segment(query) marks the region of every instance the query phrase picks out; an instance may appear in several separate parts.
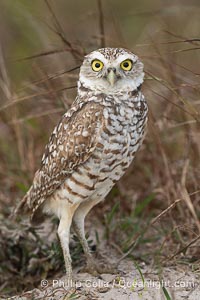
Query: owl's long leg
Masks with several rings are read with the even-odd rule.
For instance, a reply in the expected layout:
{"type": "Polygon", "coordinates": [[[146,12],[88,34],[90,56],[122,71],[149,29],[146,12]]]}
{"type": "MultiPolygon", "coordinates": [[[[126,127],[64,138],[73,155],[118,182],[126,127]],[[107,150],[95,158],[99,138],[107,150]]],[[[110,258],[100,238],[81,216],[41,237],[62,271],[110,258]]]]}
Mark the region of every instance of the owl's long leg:
{"type": "Polygon", "coordinates": [[[75,206],[67,206],[63,207],[62,213],[60,218],[60,222],[58,228],[58,234],[60,241],[63,253],[65,263],[66,273],[66,280],[68,284],[70,284],[72,279],[72,273],[71,258],[69,249],[69,245],[70,229],[72,221],[72,218],[77,207],[77,205],[75,206]]]}
{"type": "Polygon", "coordinates": [[[80,241],[84,251],[87,261],[87,269],[92,273],[95,275],[97,275],[97,267],[95,263],[89,248],[88,243],[85,237],[84,221],[86,216],[93,206],[94,206],[99,202],[96,200],[91,201],[93,200],[89,201],[88,201],[81,204],[76,211],[73,217],[73,227],[80,241]]]}
{"type": "Polygon", "coordinates": [[[91,253],[89,248],[88,243],[85,237],[84,222],[86,216],[93,206],[94,206],[100,201],[93,200],[92,202],[91,200],[81,204],[77,209],[73,217],[73,227],[82,245],[87,261],[87,263],[86,270],[90,273],[96,276],[97,275],[103,273],[116,273],[116,266],[109,266],[107,263],[105,267],[102,267],[96,263],[91,253]]]}
{"type": "Polygon", "coordinates": [[[87,260],[86,271],[90,273],[95,276],[99,274],[106,273],[113,273],[111,274],[118,272],[116,268],[116,265],[112,266],[110,266],[106,262],[106,266],[101,266],[96,263],[91,253],[89,248],[88,243],[85,237],[84,223],[85,217],[92,207],[98,203],[98,201],[92,201],[90,202],[86,202],[81,204],[76,211],[73,217],[73,227],[81,243],[87,260]]]}

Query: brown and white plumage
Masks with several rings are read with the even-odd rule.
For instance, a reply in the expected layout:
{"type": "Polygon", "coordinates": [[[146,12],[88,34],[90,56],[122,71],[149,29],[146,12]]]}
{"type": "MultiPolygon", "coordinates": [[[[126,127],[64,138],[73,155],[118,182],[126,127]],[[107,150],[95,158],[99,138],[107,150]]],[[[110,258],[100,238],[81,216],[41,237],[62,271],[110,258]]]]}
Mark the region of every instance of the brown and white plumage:
{"type": "Polygon", "coordinates": [[[64,115],[59,123],[54,130],[51,136],[42,159],[41,167],[36,173],[31,187],[27,194],[27,198],[26,203],[32,211],[32,217],[43,202],[64,182],[67,177],[75,171],[78,166],[86,161],[94,150],[96,146],[103,122],[102,113],[102,107],[96,103],[90,106],[87,102],[83,103],[82,102],[76,104],[64,115]]]}
{"type": "Polygon", "coordinates": [[[147,118],[147,106],[144,98],[140,90],[144,75],[143,70],[143,65],[136,56],[127,50],[115,48],[105,48],[94,51],[86,56],[81,68],[78,86],[78,95],[71,108],[61,119],[51,136],[42,159],[41,167],[36,173],[31,187],[19,206],[31,211],[32,218],[37,217],[40,211],[56,214],[60,220],[58,232],[63,250],[68,277],[71,277],[71,264],[69,250],[69,231],[72,222],[80,239],[91,268],[92,260],[84,233],[84,218],[94,205],[103,200],[112,187],[120,178],[131,163],[144,135],[144,131],[147,118]]]}

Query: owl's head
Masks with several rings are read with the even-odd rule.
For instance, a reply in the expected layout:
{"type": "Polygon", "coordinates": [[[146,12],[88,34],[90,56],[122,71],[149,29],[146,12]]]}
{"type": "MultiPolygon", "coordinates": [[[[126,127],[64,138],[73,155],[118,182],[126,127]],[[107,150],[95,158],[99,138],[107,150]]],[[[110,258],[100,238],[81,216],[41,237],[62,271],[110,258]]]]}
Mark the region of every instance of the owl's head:
{"type": "Polygon", "coordinates": [[[136,89],[142,84],[144,76],[143,68],[143,64],[138,58],[138,57],[128,50],[121,48],[103,48],[92,52],[86,56],[81,67],[80,72],[80,82],[84,87],[88,88],[97,92],[109,94],[120,92],[127,92],[132,91],[136,89]]]}

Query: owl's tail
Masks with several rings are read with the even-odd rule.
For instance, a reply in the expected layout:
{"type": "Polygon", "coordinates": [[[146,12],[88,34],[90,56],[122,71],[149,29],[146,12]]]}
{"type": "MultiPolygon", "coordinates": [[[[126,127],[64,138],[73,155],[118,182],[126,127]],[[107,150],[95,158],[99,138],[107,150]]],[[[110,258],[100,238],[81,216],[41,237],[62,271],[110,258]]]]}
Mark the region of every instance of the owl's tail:
{"type": "Polygon", "coordinates": [[[27,204],[27,202],[29,198],[29,193],[30,189],[19,203],[14,209],[10,216],[10,220],[11,218],[14,222],[16,220],[17,216],[19,216],[21,214],[25,214],[29,212],[29,208],[27,204]]]}

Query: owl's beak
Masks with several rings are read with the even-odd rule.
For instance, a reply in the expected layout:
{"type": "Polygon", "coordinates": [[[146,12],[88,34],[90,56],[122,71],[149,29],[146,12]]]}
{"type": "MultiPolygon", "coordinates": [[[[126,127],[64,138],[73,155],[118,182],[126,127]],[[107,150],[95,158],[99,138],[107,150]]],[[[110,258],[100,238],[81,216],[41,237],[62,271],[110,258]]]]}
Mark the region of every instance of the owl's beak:
{"type": "Polygon", "coordinates": [[[106,77],[111,86],[114,86],[115,82],[117,81],[116,70],[115,68],[109,68],[108,71],[107,77],[106,77]]]}

